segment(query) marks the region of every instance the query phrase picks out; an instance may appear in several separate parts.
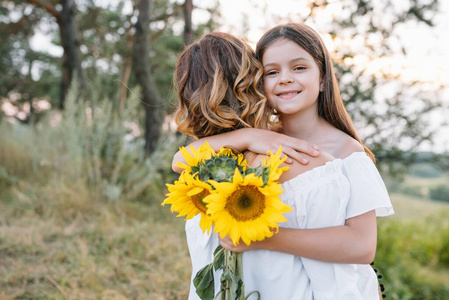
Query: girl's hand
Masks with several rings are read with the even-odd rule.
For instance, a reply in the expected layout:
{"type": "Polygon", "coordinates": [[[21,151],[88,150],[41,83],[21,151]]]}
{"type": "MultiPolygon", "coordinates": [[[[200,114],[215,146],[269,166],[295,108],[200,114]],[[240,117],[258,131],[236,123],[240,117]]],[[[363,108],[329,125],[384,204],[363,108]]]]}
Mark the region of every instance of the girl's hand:
{"type": "Polygon", "coordinates": [[[290,164],[295,160],[304,165],[309,162],[304,154],[315,157],[319,155],[319,148],[314,144],[292,137],[272,131],[252,128],[241,129],[245,132],[247,143],[247,149],[255,153],[262,154],[266,154],[270,151],[276,153],[280,145],[284,154],[288,157],[286,163],[290,164]]]}
{"type": "Polygon", "coordinates": [[[237,253],[239,253],[247,251],[256,249],[255,244],[255,242],[251,243],[250,246],[247,246],[241,239],[238,245],[235,245],[229,236],[227,236],[223,238],[220,238],[220,243],[223,248],[230,251],[237,253]]]}

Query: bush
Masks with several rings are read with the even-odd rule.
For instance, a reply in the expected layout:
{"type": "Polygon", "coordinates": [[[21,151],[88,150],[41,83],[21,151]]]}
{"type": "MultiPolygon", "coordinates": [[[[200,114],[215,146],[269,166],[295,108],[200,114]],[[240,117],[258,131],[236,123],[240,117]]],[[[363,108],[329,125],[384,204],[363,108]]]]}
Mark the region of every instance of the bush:
{"type": "Polygon", "coordinates": [[[423,197],[424,195],[424,191],[423,193],[422,187],[418,186],[404,185],[400,187],[399,192],[403,194],[418,197],[423,197]]]}
{"type": "Polygon", "coordinates": [[[438,217],[418,222],[410,222],[391,220],[379,221],[378,245],[375,262],[375,266],[383,277],[381,281],[385,286],[388,299],[414,300],[429,299],[449,299],[449,286],[442,274],[446,274],[449,261],[449,228],[438,217]]]}
{"type": "Polygon", "coordinates": [[[430,195],[431,199],[440,201],[449,202],[449,186],[445,185],[439,185],[435,187],[430,189],[430,195]]]}
{"type": "MultiPolygon", "coordinates": [[[[131,133],[139,125],[135,122],[142,117],[141,103],[136,99],[128,99],[121,107],[115,107],[110,99],[90,99],[86,101],[77,98],[75,90],[71,90],[67,99],[65,109],[62,113],[55,111],[53,115],[42,121],[35,127],[14,124],[2,123],[0,133],[0,185],[11,185],[15,178],[46,181],[55,180],[68,183],[81,180],[94,191],[102,194],[104,198],[111,201],[124,200],[131,200],[141,197],[152,199],[147,194],[157,192],[160,196],[164,194],[165,182],[172,181],[171,162],[172,157],[180,143],[180,138],[171,132],[163,133],[158,147],[148,160],[144,158],[142,137],[131,133]],[[55,125],[55,116],[59,120],[55,125]]],[[[94,98],[96,93],[91,93],[94,98]]]]}
{"type": "Polygon", "coordinates": [[[437,178],[441,176],[442,172],[438,167],[433,164],[427,163],[420,163],[412,166],[411,169],[412,174],[417,177],[428,178],[437,178]]]}

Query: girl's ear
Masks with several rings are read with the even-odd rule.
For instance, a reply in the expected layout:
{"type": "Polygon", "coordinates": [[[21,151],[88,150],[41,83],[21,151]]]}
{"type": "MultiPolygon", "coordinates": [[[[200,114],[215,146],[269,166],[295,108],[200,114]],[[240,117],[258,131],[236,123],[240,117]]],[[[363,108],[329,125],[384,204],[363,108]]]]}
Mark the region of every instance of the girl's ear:
{"type": "Polygon", "coordinates": [[[323,92],[324,90],[324,82],[321,82],[320,85],[320,89],[319,87],[320,92],[323,92]]]}

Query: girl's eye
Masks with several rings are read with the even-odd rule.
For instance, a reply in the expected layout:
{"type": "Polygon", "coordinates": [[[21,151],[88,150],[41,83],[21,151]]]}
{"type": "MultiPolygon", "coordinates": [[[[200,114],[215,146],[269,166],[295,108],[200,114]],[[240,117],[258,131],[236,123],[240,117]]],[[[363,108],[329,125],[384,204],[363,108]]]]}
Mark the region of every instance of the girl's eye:
{"type": "Polygon", "coordinates": [[[274,70],[270,70],[265,72],[265,76],[268,76],[277,74],[278,72],[274,70]]]}
{"type": "Polygon", "coordinates": [[[303,66],[298,66],[294,67],[295,72],[297,69],[299,71],[304,70],[307,68],[303,66]]]}

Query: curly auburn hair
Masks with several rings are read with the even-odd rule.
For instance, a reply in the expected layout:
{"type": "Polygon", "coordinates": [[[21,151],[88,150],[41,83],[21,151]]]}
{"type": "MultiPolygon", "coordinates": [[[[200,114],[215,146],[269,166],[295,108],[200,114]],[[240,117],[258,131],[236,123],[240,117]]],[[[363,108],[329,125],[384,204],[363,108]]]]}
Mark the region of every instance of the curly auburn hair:
{"type": "Polygon", "coordinates": [[[238,38],[226,33],[215,32],[207,34],[200,39],[186,47],[178,59],[173,80],[179,103],[175,116],[179,131],[197,138],[201,138],[245,127],[251,127],[267,129],[270,123],[270,110],[266,98],[261,92],[261,85],[260,80],[263,75],[263,70],[260,62],[256,59],[254,51],[247,43],[238,38]]]}

